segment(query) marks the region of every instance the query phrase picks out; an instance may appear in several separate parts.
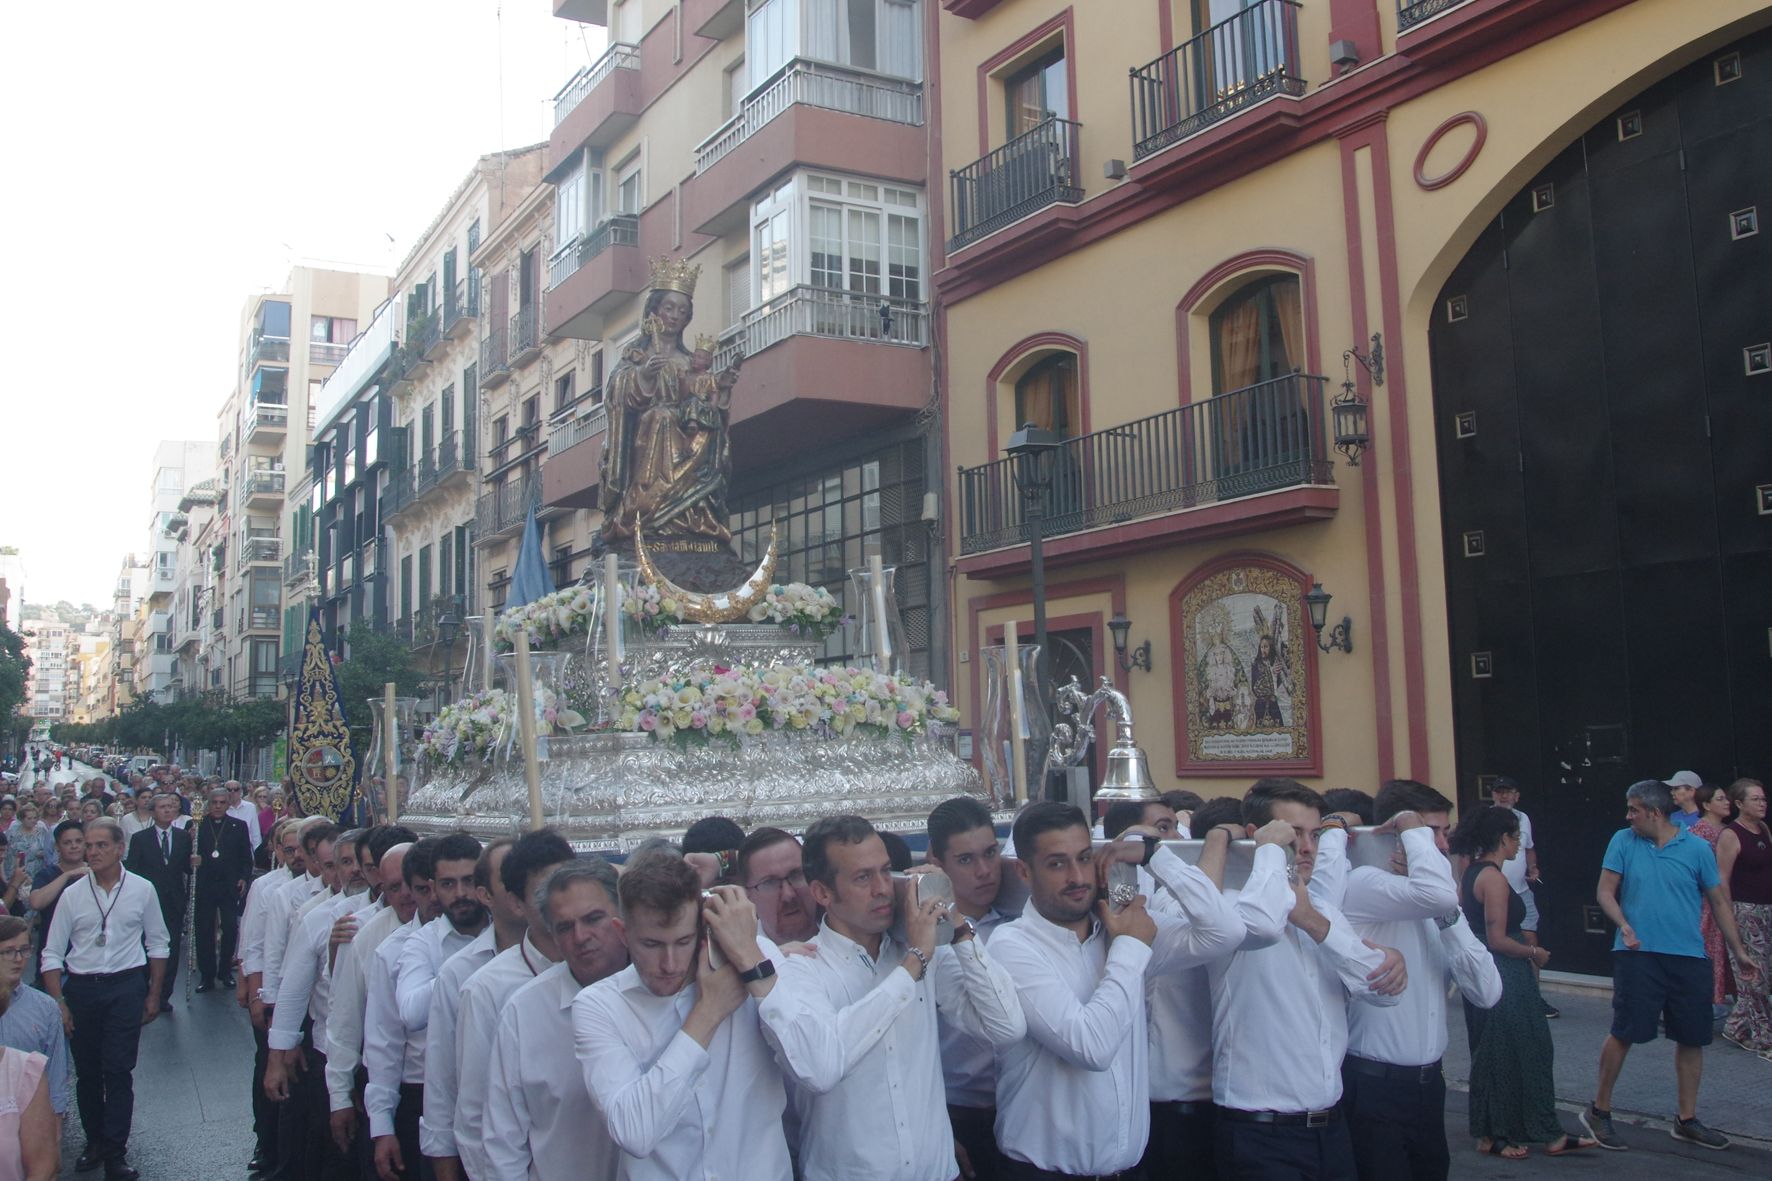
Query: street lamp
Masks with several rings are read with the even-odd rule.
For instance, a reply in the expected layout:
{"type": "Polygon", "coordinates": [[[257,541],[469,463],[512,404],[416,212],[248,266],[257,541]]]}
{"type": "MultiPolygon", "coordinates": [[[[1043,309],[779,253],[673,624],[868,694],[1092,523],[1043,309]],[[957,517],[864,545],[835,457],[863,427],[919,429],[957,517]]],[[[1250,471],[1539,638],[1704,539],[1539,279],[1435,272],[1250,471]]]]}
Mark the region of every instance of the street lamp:
{"type": "Polygon", "coordinates": [[[1046,627],[1043,537],[1047,498],[1053,479],[1053,462],[1063,440],[1054,432],[1039,427],[1029,422],[1012,434],[1004,450],[1012,458],[1011,471],[1023,499],[1029,539],[1031,587],[1039,689],[1044,700],[1044,686],[1050,682],[1048,641],[1046,627]]]}
{"type": "Polygon", "coordinates": [[[1119,665],[1127,672],[1140,668],[1147,672],[1152,671],[1152,644],[1148,638],[1128,655],[1128,638],[1131,622],[1123,613],[1116,613],[1107,623],[1119,665]]]}
{"type": "Polygon", "coordinates": [[[459,620],[451,611],[445,610],[436,617],[435,624],[437,637],[443,648],[444,652],[442,675],[439,682],[439,691],[440,705],[449,705],[449,688],[453,646],[460,625],[459,620]]]}
{"type": "Polygon", "coordinates": [[[1332,595],[1324,590],[1319,583],[1313,581],[1311,590],[1303,596],[1320,650],[1326,652],[1338,650],[1351,654],[1351,617],[1346,616],[1331,629],[1329,641],[1322,640],[1322,633],[1327,622],[1327,611],[1332,595]]]}

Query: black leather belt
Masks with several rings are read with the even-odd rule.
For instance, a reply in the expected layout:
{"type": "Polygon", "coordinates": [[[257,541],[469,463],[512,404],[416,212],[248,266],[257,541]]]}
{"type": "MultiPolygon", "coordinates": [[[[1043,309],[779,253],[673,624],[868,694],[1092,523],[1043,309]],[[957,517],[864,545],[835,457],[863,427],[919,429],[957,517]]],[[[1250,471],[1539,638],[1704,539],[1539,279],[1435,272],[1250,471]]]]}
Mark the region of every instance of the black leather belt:
{"type": "Polygon", "coordinates": [[[69,980],[97,981],[101,982],[126,979],[145,972],[146,965],[111,973],[68,973],[69,980]]]}
{"type": "Polygon", "coordinates": [[[1341,1118],[1340,1110],[1333,1108],[1322,1111],[1294,1112],[1254,1111],[1220,1107],[1217,1112],[1220,1118],[1237,1122],[1289,1126],[1324,1127],[1341,1118]]]}
{"type": "Polygon", "coordinates": [[[1153,1108],[1160,1108],[1172,1114],[1187,1116],[1209,1114],[1215,1110],[1215,1105],[1211,1100],[1191,1101],[1170,1101],[1152,1100],[1153,1108]]]}
{"type": "Polygon", "coordinates": [[[1359,1075],[1418,1085],[1425,1085],[1439,1079],[1442,1072],[1442,1066],[1440,1061],[1420,1066],[1404,1066],[1380,1062],[1349,1054],[1344,1058],[1343,1069],[1359,1075]]]}

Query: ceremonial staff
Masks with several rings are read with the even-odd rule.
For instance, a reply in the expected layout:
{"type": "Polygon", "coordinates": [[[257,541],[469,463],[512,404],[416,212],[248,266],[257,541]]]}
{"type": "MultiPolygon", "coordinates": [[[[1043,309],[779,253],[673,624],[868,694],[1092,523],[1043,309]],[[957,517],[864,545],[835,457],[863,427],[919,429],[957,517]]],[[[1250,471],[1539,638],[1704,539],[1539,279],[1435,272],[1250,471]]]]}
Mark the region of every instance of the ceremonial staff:
{"type": "Polygon", "coordinates": [[[184,930],[186,935],[187,957],[187,968],[185,973],[184,996],[186,1006],[190,1004],[192,993],[192,976],[197,970],[195,919],[195,873],[200,868],[199,837],[201,819],[189,826],[192,845],[190,884],[188,888],[184,930]]]}

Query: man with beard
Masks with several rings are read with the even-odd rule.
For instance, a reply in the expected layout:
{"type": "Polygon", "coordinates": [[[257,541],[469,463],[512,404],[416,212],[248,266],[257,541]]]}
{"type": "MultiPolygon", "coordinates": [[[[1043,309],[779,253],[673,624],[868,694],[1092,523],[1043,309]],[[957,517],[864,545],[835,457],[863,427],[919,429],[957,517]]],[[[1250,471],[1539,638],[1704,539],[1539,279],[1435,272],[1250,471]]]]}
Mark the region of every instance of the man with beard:
{"type": "Polygon", "coordinates": [[[357,1136],[362,1082],[361,1069],[366,1003],[364,968],[387,938],[410,922],[417,910],[417,902],[404,877],[404,860],[418,838],[411,830],[395,824],[377,829],[368,847],[380,885],[380,895],[373,907],[357,916],[360,924],[338,948],[332,963],[332,993],[327,1027],[325,1076],[332,1142],[341,1155],[356,1162],[359,1174],[366,1174],[367,1150],[352,1148],[357,1136]]]}
{"type": "Polygon", "coordinates": [[[241,922],[238,955],[239,974],[236,989],[236,1001],[249,1011],[256,1047],[250,1093],[254,1116],[255,1149],[248,1163],[248,1171],[255,1173],[271,1166],[276,1158],[276,1108],[263,1091],[263,1079],[268,1066],[268,1024],[260,994],[263,969],[266,922],[270,898],[302,874],[300,845],[297,833],[298,821],[288,818],[278,821],[269,837],[277,865],[251,882],[241,922]]]}
{"type": "Polygon", "coordinates": [[[227,989],[235,986],[232,971],[240,911],[252,873],[252,849],[246,825],[228,813],[228,794],[217,787],[209,792],[207,813],[195,827],[195,901],[193,938],[200,979],[195,992],[206,993],[218,983],[227,989]],[[219,925],[219,952],[216,944],[219,925]]]}
{"type": "MultiPolygon", "coordinates": [[[[545,971],[562,956],[538,903],[538,892],[560,866],[575,860],[571,846],[555,830],[545,828],[519,838],[499,866],[504,889],[521,903],[527,933],[466,980],[458,1009],[456,1039],[457,1088],[452,1129],[456,1150],[468,1175],[479,1181],[491,1170],[483,1147],[492,1077],[492,1048],[502,1011],[515,992],[545,971]]],[[[613,914],[614,886],[611,882],[609,914],[613,914]]],[[[570,1058],[570,1030],[563,1039],[570,1058]]],[[[624,946],[617,968],[626,964],[624,946]]]]}
{"type": "Polygon", "coordinates": [[[515,841],[507,837],[488,843],[475,867],[474,893],[487,909],[490,921],[469,945],[448,958],[435,975],[426,1027],[424,1105],[420,1122],[420,1150],[439,1181],[461,1181],[463,1175],[453,1133],[455,1099],[459,1084],[457,1064],[457,1033],[462,988],[468,979],[496,955],[522,938],[525,926],[522,912],[498,880],[498,870],[515,841]]]}
{"type": "Polygon", "coordinates": [[[365,1029],[365,1064],[369,1073],[365,1095],[377,1173],[386,1181],[421,1172],[418,1136],[423,1103],[425,1030],[408,1019],[401,1006],[402,970],[409,966],[431,971],[421,1015],[428,1022],[428,987],[443,959],[469,944],[485,924],[485,909],[472,895],[472,874],[482,849],[480,842],[464,833],[453,833],[433,841],[424,860],[409,855],[406,866],[408,880],[419,900],[419,910],[404,939],[390,939],[378,949],[368,977],[365,1029]],[[407,953],[416,945],[423,948],[409,959],[407,953]],[[447,890],[437,889],[446,880],[447,890]]]}
{"type": "MultiPolygon", "coordinates": [[[[323,840],[314,846],[324,874],[330,876],[334,886],[301,915],[285,956],[285,966],[269,1036],[271,1055],[264,1084],[268,1097],[288,1104],[289,1117],[280,1128],[279,1138],[293,1131],[303,1144],[289,1159],[300,1159],[307,1178],[340,1177],[348,1168],[328,1138],[324,1079],[331,992],[330,956],[334,927],[340,917],[356,913],[373,903],[367,887],[366,866],[359,860],[360,832],[343,833],[331,847],[323,840]]],[[[286,1181],[300,1180],[285,1170],[286,1181]]]]}
{"type": "MultiPolygon", "coordinates": [[[[957,913],[970,923],[978,939],[986,944],[1000,927],[1014,918],[995,909],[1002,873],[1001,845],[987,808],[974,797],[964,796],[942,802],[932,811],[927,822],[929,862],[944,872],[952,883],[957,913]]],[[[1001,1175],[1000,1153],[995,1136],[997,1071],[992,1043],[957,1026],[943,1014],[937,1016],[947,1105],[962,1174],[980,1181],[993,1181],[1001,1175]]],[[[958,965],[944,947],[937,952],[937,974],[958,972],[958,965]]]]}
{"type": "MultiPolygon", "coordinates": [[[[531,934],[545,933],[562,958],[511,993],[502,1008],[492,1046],[491,1080],[476,1165],[469,1170],[476,1181],[530,1181],[541,1178],[580,1177],[590,1181],[613,1181],[621,1156],[592,1102],[574,1046],[574,1007],[581,990],[622,970],[629,962],[622,931],[616,917],[618,884],[615,869],[598,857],[556,866],[530,899],[537,904],[531,934]]],[[[743,1169],[748,1162],[729,1160],[724,1163],[733,1170],[743,1169]]]]}
{"type": "Polygon", "coordinates": [[[999,1049],[1019,1041],[1027,1033],[1013,982],[966,927],[955,932],[961,971],[932,977],[937,920],[947,907],[933,899],[908,909],[903,940],[887,934],[893,925],[895,889],[887,849],[869,822],[857,815],[822,818],[807,830],[804,850],[806,874],[826,918],[817,932],[818,956],[787,956],[780,968],[782,983],[765,998],[760,1010],[781,1062],[805,1099],[798,1160],[807,1181],[950,1181],[956,1171],[951,1130],[945,1107],[936,1013],[946,1011],[961,1028],[982,1034],[999,1049]]]}
{"type": "Polygon", "coordinates": [[[625,1153],[620,1174],[627,1181],[690,1181],[733,1161],[744,1161],[745,1176],[760,1181],[791,1181],[791,1168],[781,1121],[786,1095],[760,1028],[757,1003],[775,988],[774,946],[758,939],[754,909],[739,890],[724,885],[705,895],[695,871],[674,854],[658,851],[629,864],[619,881],[620,924],[632,965],[578,993],[572,1007],[576,1051],[586,1085],[614,1143],[625,1153]],[[712,966],[716,946],[721,964],[712,966]]]}
{"type": "Polygon", "coordinates": [[[803,855],[799,841],[783,829],[765,827],[752,832],[739,847],[734,877],[744,888],[757,913],[763,934],[778,946],[812,939],[817,929],[816,907],[803,868],[803,855]]]}

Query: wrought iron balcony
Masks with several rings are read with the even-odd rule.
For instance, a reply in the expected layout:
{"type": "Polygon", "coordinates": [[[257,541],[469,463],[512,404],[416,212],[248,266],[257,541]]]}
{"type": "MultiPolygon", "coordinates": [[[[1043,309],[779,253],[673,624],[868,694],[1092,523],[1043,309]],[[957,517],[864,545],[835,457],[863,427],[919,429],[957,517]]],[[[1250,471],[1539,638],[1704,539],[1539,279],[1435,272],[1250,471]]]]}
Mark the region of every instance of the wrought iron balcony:
{"type": "Polygon", "coordinates": [[[1080,201],[1084,195],[1079,181],[1080,123],[1052,117],[964,168],[949,173],[954,231],[948,246],[954,251],[1055,203],[1080,201]]]}
{"type": "Polygon", "coordinates": [[[789,64],[776,79],[745,101],[743,109],[696,148],[696,175],[706,171],[790,107],[798,104],[916,126],[924,123],[922,87],[917,83],[848,70],[838,66],[797,60],[789,64]]]}
{"type": "Polygon", "coordinates": [[[509,333],[510,362],[513,367],[521,367],[539,355],[540,343],[541,305],[537,303],[522,307],[511,319],[509,333]]]}
{"type": "Polygon", "coordinates": [[[613,215],[602,222],[589,233],[573,240],[556,252],[549,260],[549,289],[556,287],[593,259],[601,255],[612,246],[639,246],[638,215],[622,213],[613,215]]]}
{"type": "MultiPolygon", "coordinates": [[[[1323,377],[1293,374],[1065,441],[1052,460],[1050,484],[1044,498],[1044,536],[1061,535],[1289,487],[1333,483],[1323,377]]],[[[1015,459],[1007,458],[959,471],[962,554],[973,554],[1027,542],[1027,502],[1017,485],[1015,459]]]]}
{"type": "Polygon", "coordinates": [[[541,480],[536,478],[529,480],[513,480],[479,498],[476,516],[476,537],[482,541],[523,529],[529,509],[540,506],[541,480]]]}
{"type": "Polygon", "coordinates": [[[444,339],[440,317],[435,309],[408,319],[403,346],[401,367],[404,376],[412,377],[427,364],[444,339]]]}
{"type": "Polygon", "coordinates": [[[790,336],[805,335],[921,347],[928,343],[928,307],[922,302],[801,285],[747,313],[738,331],[723,339],[714,359],[716,370],[730,363],[740,353],[749,358],[790,336]]]}
{"type": "Polygon", "coordinates": [[[452,289],[446,293],[442,321],[442,331],[450,337],[457,338],[464,336],[470,331],[479,314],[479,285],[465,278],[457,281],[452,289]]]}
{"type": "Polygon", "coordinates": [[[285,557],[283,565],[283,577],[286,588],[298,586],[312,576],[314,569],[314,556],[311,551],[291,552],[285,557]]]}
{"type": "Polygon", "coordinates": [[[288,408],[286,404],[258,401],[249,404],[244,433],[245,438],[250,441],[275,435],[280,437],[286,433],[288,421],[288,408]]]}
{"type": "Polygon", "coordinates": [[[1297,24],[1301,4],[1296,0],[1260,0],[1130,73],[1134,159],[1140,159],[1169,146],[1246,107],[1276,94],[1300,95],[1304,92],[1297,24]]]}
{"type": "Polygon", "coordinates": [[[415,497],[415,471],[409,468],[393,472],[382,494],[381,505],[383,514],[391,516],[402,511],[412,503],[415,497]]]}
{"type": "Polygon", "coordinates": [[[468,472],[456,434],[452,433],[440,441],[434,454],[427,454],[421,457],[415,485],[415,498],[422,498],[430,492],[454,477],[462,476],[468,472]]]}
{"type": "Polygon", "coordinates": [[[504,382],[509,376],[510,370],[507,328],[502,324],[489,329],[481,343],[479,376],[482,389],[490,388],[504,382]]]}
{"type": "Polygon", "coordinates": [[[554,126],[558,126],[589,94],[616,69],[637,70],[641,68],[640,52],[637,46],[625,43],[613,43],[596,62],[579,70],[557,93],[554,99],[554,126]]]}
{"type": "Polygon", "coordinates": [[[1465,2],[1465,0],[1399,0],[1398,13],[1398,32],[1401,33],[1439,14],[1465,2]]]}

